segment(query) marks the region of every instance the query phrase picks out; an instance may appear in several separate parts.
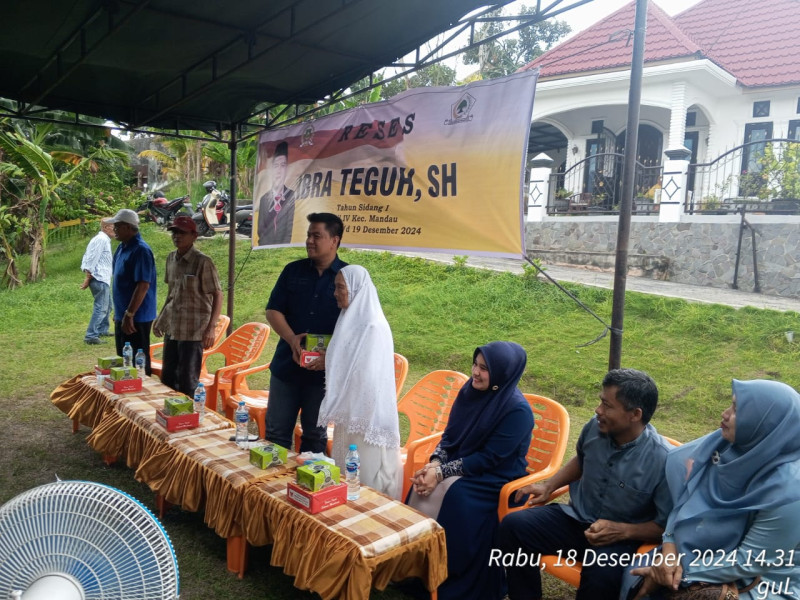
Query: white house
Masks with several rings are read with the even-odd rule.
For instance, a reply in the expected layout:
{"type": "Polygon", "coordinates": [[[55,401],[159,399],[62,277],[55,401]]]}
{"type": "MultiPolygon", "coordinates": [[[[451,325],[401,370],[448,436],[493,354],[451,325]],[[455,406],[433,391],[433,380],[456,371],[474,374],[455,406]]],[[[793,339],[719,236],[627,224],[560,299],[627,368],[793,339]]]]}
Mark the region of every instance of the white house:
{"type": "MultiPolygon", "coordinates": [[[[637,178],[637,194],[659,200],[666,150],[689,149],[689,163],[709,163],[724,155],[713,167],[690,169],[685,185],[693,194],[680,194],[685,210],[690,210],[692,200],[740,198],[753,195],[744,189],[740,174],[758,170],[757,160],[765,146],[752,143],[728,154],[724,153],[746,143],[775,138],[800,139],[800,0],[704,0],[672,18],[649,1],[637,159],[643,164],[637,178]]],[[[554,160],[553,171],[567,173],[551,188],[547,212],[551,214],[559,207],[590,208],[613,210],[618,198],[621,179],[621,162],[610,155],[624,146],[636,1],[631,3],[534,60],[522,69],[540,68],[528,156],[547,155],[554,160]],[[557,204],[556,191],[565,199],[557,204]]],[[[680,159],[680,152],[668,156],[680,159]]]]}

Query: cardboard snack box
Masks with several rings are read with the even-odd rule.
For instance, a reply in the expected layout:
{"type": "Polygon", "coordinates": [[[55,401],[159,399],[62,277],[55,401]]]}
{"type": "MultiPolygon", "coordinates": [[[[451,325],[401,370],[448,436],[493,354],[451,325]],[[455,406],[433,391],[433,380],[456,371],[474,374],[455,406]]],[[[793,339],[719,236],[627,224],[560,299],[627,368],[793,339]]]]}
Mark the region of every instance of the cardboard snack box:
{"type": "Polygon", "coordinates": [[[307,462],[303,465],[298,467],[296,473],[296,480],[298,485],[314,492],[318,491],[326,487],[338,484],[340,480],[340,471],[339,467],[325,461],[318,461],[311,463],[307,462]]]}
{"type": "Polygon", "coordinates": [[[301,364],[306,365],[312,362],[322,355],[319,352],[301,351],[301,364]]]}
{"type": "Polygon", "coordinates": [[[98,365],[95,365],[95,374],[98,376],[108,376],[110,372],[110,368],[102,368],[98,365]]]}
{"type": "Polygon", "coordinates": [[[120,381],[125,380],[134,379],[138,378],[138,370],[134,367],[121,367],[113,367],[109,368],[108,376],[111,380],[116,381],[120,381]]]}
{"type": "Polygon", "coordinates": [[[178,396],[171,396],[164,399],[164,404],[163,413],[169,416],[173,416],[191,413],[193,413],[193,400],[183,395],[178,396]]]}
{"type": "Polygon", "coordinates": [[[138,378],[118,381],[114,381],[106,377],[103,382],[103,386],[116,394],[121,394],[134,392],[138,392],[142,390],[142,380],[138,378]]]}
{"type": "Polygon", "coordinates": [[[97,366],[103,369],[109,369],[112,367],[123,367],[123,358],[119,356],[109,356],[107,357],[99,357],[97,360],[97,366]]]}
{"type": "Polygon", "coordinates": [[[275,465],[286,464],[288,452],[286,448],[276,444],[269,443],[263,446],[255,447],[250,449],[250,463],[261,469],[266,469],[275,465]]]}
{"type": "Polygon", "coordinates": [[[195,428],[199,426],[199,413],[192,413],[176,415],[168,415],[160,410],[156,410],[156,422],[166,429],[167,431],[172,432],[195,428]]]}
{"type": "Polygon", "coordinates": [[[342,484],[332,485],[316,492],[311,492],[301,487],[294,483],[290,482],[287,485],[287,500],[293,505],[311,514],[315,514],[328,509],[346,503],[347,489],[347,484],[342,484]]]}

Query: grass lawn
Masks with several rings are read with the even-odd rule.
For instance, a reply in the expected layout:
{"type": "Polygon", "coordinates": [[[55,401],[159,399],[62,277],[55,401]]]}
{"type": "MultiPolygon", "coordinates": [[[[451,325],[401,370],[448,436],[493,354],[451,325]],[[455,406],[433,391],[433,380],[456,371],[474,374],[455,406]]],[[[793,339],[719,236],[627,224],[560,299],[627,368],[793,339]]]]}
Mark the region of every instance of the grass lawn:
{"type": "MultiPolygon", "coordinates": [[[[602,326],[557,289],[530,276],[490,272],[462,266],[445,266],[386,253],[342,250],[343,260],[365,266],[371,273],[393,332],[396,351],[408,357],[410,367],[406,389],[428,371],[444,368],[469,372],[473,348],[495,339],[518,341],[528,351],[528,364],[520,389],[555,398],[569,410],[572,420],[570,457],[581,426],[592,416],[608,359],[608,338],[582,348],[602,332],[602,326]]],[[[123,489],[154,509],[153,494],[124,466],[107,467],[86,444],[86,428],[73,436],[69,419],[49,402],[49,393],[63,380],[93,367],[96,357],[113,346],[86,346],[82,340],[91,312],[91,292],[81,290],[80,260],[89,237],[75,236],[50,244],[46,260],[46,280],[0,294],[0,420],[4,437],[0,459],[0,504],[32,486],[59,479],[91,479],[123,489]]],[[[664,434],[685,442],[716,428],[730,397],[730,379],[775,378],[799,388],[800,345],[786,342],[784,331],[800,331],[800,314],[696,304],[628,292],[622,365],[649,371],[660,387],[660,406],[652,422],[664,434]]],[[[225,542],[205,526],[200,515],[173,509],[164,519],[180,563],[182,599],[257,597],[273,600],[317,597],[293,588],[291,579],[269,564],[269,548],[252,549],[249,572],[241,582],[225,569],[225,542]]],[[[264,308],[270,291],[285,262],[305,256],[303,248],[251,251],[243,240],[237,247],[234,327],[248,321],[264,321],[264,308]]],[[[611,291],[572,285],[568,289],[610,323],[611,291]]],[[[199,248],[214,258],[224,285],[227,280],[227,238],[219,236],[198,241],[199,248]]],[[[154,250],[160,279],[171,242],[165,231],[146,225],[142,234],[154,250]]],[[[549,581],[545,596],[553,600],[573,598],[570,587],[549,581]]],[[[394,600],[408,597],[391,588],[383,593],[373,592],[372,598],[394,600]]],[[[278,338],[273,334],[259,363],[269,361],[278,338]]],[[[167,286],[159,284],[159,307],[163,302],[167,286]]]]}

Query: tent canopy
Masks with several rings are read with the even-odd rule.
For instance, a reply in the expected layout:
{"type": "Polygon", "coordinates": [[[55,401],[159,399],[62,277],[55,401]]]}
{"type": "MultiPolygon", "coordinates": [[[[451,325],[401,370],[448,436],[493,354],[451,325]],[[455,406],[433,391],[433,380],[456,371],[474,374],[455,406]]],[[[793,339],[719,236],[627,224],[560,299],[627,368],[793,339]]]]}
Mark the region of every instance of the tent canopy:
{"type": "Polygon", "coordinates": [[[31,114],[40,106],[104,118],[134,128],[219,130],[245,121],[267,103],[291,104],[312,103],[391,63],[457,23],[462,16],[488,3],[477,0],[241,0],[222,2],[216,0],[28,0],[4,6],[0,54],[3,58],[0,96],[30,105],[23,113],[31,114]]]}

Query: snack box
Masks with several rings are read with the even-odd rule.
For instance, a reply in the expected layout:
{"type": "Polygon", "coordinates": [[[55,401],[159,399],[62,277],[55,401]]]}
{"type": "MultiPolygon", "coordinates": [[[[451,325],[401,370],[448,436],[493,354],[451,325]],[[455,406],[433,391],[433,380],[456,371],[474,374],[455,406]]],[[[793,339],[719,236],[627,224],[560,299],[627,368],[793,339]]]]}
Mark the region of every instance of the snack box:
{"type": "Polygon", "coordinates": [[[250,449],[250,463],[261,469],[266,469],[274,465],[286,464],[288,450],[280,445],[269,443],[265,445],[256,447],[250,449]]]}
{"type": "Polygon", "coordinates": [[[301,351],[301,364],[306,365],[312,362],[317,358],[321,356],[320,352],[305,351],[301,351]]]}
{"type": "Polygon", "coordinates": [[[195,428],[199,426],[199,413],[192,413],[176,415],[168,415],[160,410],[156,410],[156,422],[166,429],[167,431],[172,432],[195,428]]]}
{"type": "Polygon", "coordinates": [[[99,377],[104,376],[108,376],[110,372],[110,368],[102,368],[98,365],[95,365],[95,374],[99,377]]]}
{"type": "Polygon", "coordinates": [[[103,382],[103,386],[116,394],[121,394],[133,392],[137,392],[142,390],[142,380],[138,378],[116,381],[110,379],[106,377],[103,382]]]}
{"type": "Polygon", "coordinates": [[[347,484],[338,484],[329,486],[317,492],[311,492],[301,487],[294,483],[290,482],[287,485],[287,499],[291,504],[308,512],[314,514],[345,503],[347,494],[347,484]]]}
{"type": "Polygon", "coordinates": [[[119,367],[123,366],[123,358],[119,356],[109,356],[107,357],[99,357],[97,360],[97,366],[101,369],[109,369],[112,367],[119,367]]]}
{"type": "Polygon", "coordinates": [[[169,416],[175,416],[189,413],[193,413],[193,400],[183,395],[178,396],[171,396],[164,399],[164,404],[163,413],[169,416]]]}
{"type": "Polygon", "coordinates": [[[125,367],[122,366],[118,367],[112,367],[109,369],[108,378],[114,381],[118,381],[125,380],[134,379],[138,378],[138,370],[134,367],[125,367]]]}
{"type": "Polygon", "coordinates": [[[298,467],[296,473],[296,480],[298,485],[314,492],[321,490],[322,488],[337,484],[340,480],[340,471],[339,467],[325,461],[317,461],[312,463],[307,462],[303,465],[298,467]]]}

